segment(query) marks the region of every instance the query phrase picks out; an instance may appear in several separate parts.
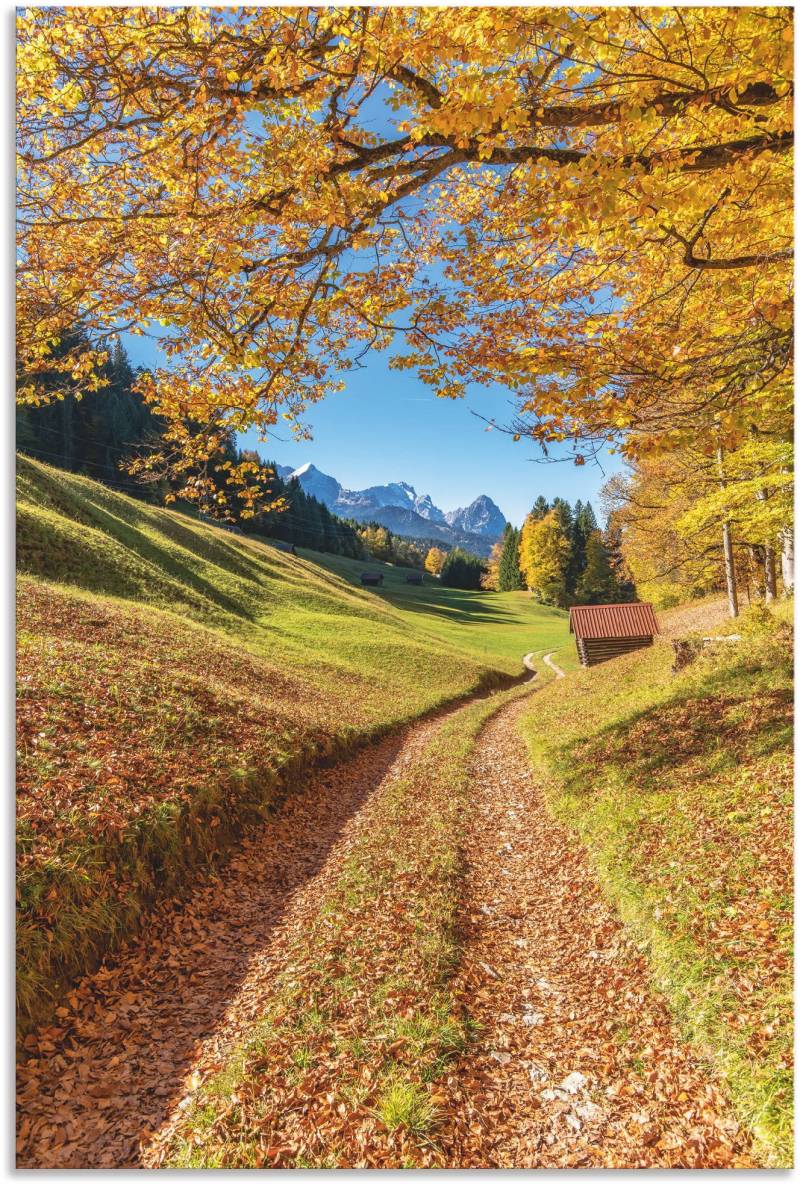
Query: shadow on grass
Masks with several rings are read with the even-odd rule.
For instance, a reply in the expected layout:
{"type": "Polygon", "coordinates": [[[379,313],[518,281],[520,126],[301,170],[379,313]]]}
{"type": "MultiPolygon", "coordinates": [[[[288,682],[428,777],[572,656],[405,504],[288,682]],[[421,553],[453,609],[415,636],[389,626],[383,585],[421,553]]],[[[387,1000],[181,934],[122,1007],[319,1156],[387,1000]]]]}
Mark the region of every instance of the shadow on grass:
{"type": "Polygon", "coordinates": [[[567,773],[567,782],[573,793],[591,793],[598,778],[606,770],[622,771],[625,781],[639,791],[664,791],[677,785],[669,774],[696,758],[707,758],[719,767],[744,763],[750,756],[764,756],[786,749],[792,741],[792,694],[789,689],[765,690],[748,694],[711,694],[680,698],[659,704],[607,727],[590,741],[566,745],[557,752],[557,761],[567,773]]]}
{"type": "Polygon", "coordinates": [[[488,602],[478,593],[460,592],[448,589],[436,589],[426,590],[427,594],[423,595],[399,594],[390,587],[383,590],[383,597],[390,600],[395,606],[407,611],[419,612],[428,615],[435,614],[455,623],[464,625],[486,623],[504,624],[514,620],[514,613],[494,603],[488,602]]]}

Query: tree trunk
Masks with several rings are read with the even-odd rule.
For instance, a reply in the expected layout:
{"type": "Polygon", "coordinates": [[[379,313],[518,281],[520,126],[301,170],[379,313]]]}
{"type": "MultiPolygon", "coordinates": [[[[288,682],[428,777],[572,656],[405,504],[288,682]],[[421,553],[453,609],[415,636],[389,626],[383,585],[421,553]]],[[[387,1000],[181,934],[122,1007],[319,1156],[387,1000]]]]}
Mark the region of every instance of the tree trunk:
{"type": "Polygon", "coordinates": [[[730,616],[735,619],[738,615],[738,602],[736,584],[734,559],[730,528],[730,524],[726,521],[723,525],[722,531],[723,535],[723,551],[729,610],[730,616]]]}
{"type": "MultiPolygon", "coordinates": [[[[738,604],[734,558],[730,527],[730,523],[726,520],[722,525],[724,565],[730,616],[735,619],[738,615],[738,604]]],[[[723,451],[721,445],[717,450],[717,458],[720,481],[720,487],[724,489],[726,483],[724,479],[723,464],[723,451]]]]}
{"type": "Polygon", "coordinates": [[[793,528],[786,528],[781,534],[781,570],[783,586],[786,593],[793,591],[794,581],[794,535],[793,528]]]}
{"type": "MultiPolygon", "coordinates": [[[[777,594],[775,553],[774,549],[770,544],[766,544],[764,550],[765,600],[767,603],[774,602],[777,594]]],[[[758,494],[759,500],[766,502],[768,497],[767,491],[762,489],[758,494]]]]}
{"type": "Polygon", "coordinates": [[[774,602],[777,594],[776,567],[774,549],[770,546],[765,546],[765,553],[764,567],[765,575],[765,599],[767,603],[774,602]]]}

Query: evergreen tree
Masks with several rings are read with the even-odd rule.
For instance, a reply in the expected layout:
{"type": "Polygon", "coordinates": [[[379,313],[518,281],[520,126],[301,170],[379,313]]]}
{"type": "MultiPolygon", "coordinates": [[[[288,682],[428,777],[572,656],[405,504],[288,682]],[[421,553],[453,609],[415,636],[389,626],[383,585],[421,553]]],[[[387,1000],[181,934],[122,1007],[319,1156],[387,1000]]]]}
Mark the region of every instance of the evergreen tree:
{"type": "Polygon", "coordinates": [[[624,559],[622,551],[623,532],[612,512],[608,519],[608,525],[604,535],[604,541],[614,575],[617,586],[617,599],[621,602],[633,602],[638,598],[635,583],[624,559]]]}
{"type": "Polygon", "coordinates": [[[590,502],[583,504],[580,500],[575,503],[570,532],[572,551],[566,574],[566,582],[567,594],[570,600],[574,600],[577,595],[577,589],[586,566],[586,553],[587,541],[592,532],[599,528],[590,502]]]}
{"type": "Polygon", "coordinates": [[[563,534],[566,538],[570,538],[573,524],[573,513],[570,504],[564,499],[560,497],[556,497],[553,501],[552,508],[563,534]]]}
{"type": "Polygon", "coordinates": [[[534,503],[529,516],[535,520],[540,520],[546,516],[551,507],[546,498],[539,494],[534,503]]]}
{"type": "Polygon", "coordinates": [[[599,529],[599,526],[591,503],[587,502],[581,507],[580,521],[582,528],[587,539],[592,532],[599,529]]]}
{"type": "Polygon", "coordinates": [[[485,570],[485,564],[480,558],[459,548],[455,548],[447,554],[443,565],[440,578],[442,584],[449,587],[472,590],[481,590],[481,579],[485,570]]]}
{"type": "Polygon", "coordinates": [[[498,590],[503,591],[516,591],[525,588],[520,568],[519,555],[520,531],[510,524],[506,524],[502,539],[502,549],[498,569],[498,590]]]}
{"type": "MultiPolygon", "coordinates": [[[[102,374],[107,383],[101,390],[81,392],[78,382],[71,383],[71,390],[55,401],[37,407],[24,405],[17,408],[17,448],[54,466],[84,474],[134,496],[158,501],[167,490],[163,482],[144,483],[126,473],[122,464],[160,437],[161,423],[134,388],[137,376],[120,341],[116,340],[102,374]]],[[[56,357],[64,357],[77,348],[89,348],[88,337],[79,327],[64,335],[55,352],[56,357]]],[[[54,372],[51,378],[44,377],[43,385],[49,389],[64,391],[63,375],[54,372]]]]}

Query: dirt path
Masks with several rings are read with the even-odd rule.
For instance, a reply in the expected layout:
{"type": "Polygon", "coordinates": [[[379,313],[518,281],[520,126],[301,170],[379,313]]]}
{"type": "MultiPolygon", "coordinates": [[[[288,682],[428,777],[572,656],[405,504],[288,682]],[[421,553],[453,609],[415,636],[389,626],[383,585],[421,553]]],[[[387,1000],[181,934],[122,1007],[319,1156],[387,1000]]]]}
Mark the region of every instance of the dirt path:
{"type": "Polygon", "coordinates": [[[553,672],[556,678],[564,678],[565,676],[564,671],[557,664],[552,661],[552,653],[544,654],[543,661],[553,672]]]}
{"type": "MultiPolygon", "coordinates": [[[[533,682],[538,676],[538,672],[534,661],[536,654],[541,651],[533,651],[523,656],[522,662],[526,669],[532,672],[532,677],[528,682],[533,682]]],[[[554,674],[556,678],[565,678],[564,671],[556,664],[552,660],[553,653],[557,651],[553,651],[542,656],[542,662],[549,667],[554,674]]]]}
{"type": "Polygon", "coordinates": [[[466,1010],[480,1026],[478,1038],[450,1078],[448,1108],[452,1121],[444,1133],[444,1158],[448,1166],[510,1168],[728,1166],[749,1164],[744,1140],[711,1073],[682,1042],[664,1006],[652,990],[644,957],[628,940],[601,892],[582,845],[546,813],[541,791],[531,773],[516,726],[517,715],[531,706],[519,701],[503,710],[484,730],[474,760],[475,800],[467,843],[467,872],[461,918],[465,949],[456,987],[466,1010]]]}
{"type": "Polygon", "coordinates": [[[205,1069],[214,1064],[260,1011],[281,961],[281,942],[296,915],[313,906],[336,875],[359,828],[369,823],[370,801],[397,777],[450,712],[443,712],[381,741],[344,764],[313,774],[304,790],[289,797],[265,826],[253,834],[217,880],[199,889],[184,903],[160,907],[139,939],[122,954],[117,964],[85,979],[72,997],[75,1003],[53,1029],[42,1029],[27,1042],[34,1055],[22,1066],[18,1078],[20,1111],[18,1167],[80,1168],[148,1166],[148,1149],[157,1133],[196,1087],[205,1069]]]}
{"type": "MultiPolygon", "coordinates": [[[[627,943],[578,843],[546,814],[515,728],[526,699],[503,709],[481,734],[474,760],[475,807],[470,815],[462,924],[465,948],[456,986],[465,1008],[481,1026],[478,1038],[444,1084],[451,1124],[442,1130],[446,1166],[551,1167],[591,1164],[610,1166],[721,1166],[748,1162],[741,1137],[710,1074],[681,1043],[663,1005],[653,999],[643,957],[627,943]]],[[[18,1167],[146,1167],[158,1164],[169,1128],[202,1080],[265,1009],[290,934],[312,917],[379,799],[440,725],[444,712],[382,741],[337,768],[317,773],[247,843],[220,875],[185,901],[158,909],[141,938],[112,965],[83,981],[54,1028],[40,1030],[30,1043],[33,1055],[21,1069],[18,1167]]]]}

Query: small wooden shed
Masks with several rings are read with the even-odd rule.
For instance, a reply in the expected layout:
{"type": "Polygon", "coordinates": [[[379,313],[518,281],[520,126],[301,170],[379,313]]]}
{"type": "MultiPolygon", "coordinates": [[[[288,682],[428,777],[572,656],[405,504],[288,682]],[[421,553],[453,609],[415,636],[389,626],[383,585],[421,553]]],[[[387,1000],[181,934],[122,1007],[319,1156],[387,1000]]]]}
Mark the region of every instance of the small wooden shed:
{"type": "Polygon", "coordinates": [[[369,572],[362,572],[360,577],[362,585],[377,586],[383,584],[383,573],[369,572]]]}
{"type": "Polygon", "coordinates": [[[423,585],[423,576],[421,572],[413,572],[406,575],[406,584],[423,585]]]}
{"type": "Polygon", "coordinates": [[[584,667],[592,666],[628,652],[651,645],[654,637],[659,631],[652,604],[647,603],[618,604],[578,606],[570,608],[570,632],[574,634],[581,663],[584,667]]]}

